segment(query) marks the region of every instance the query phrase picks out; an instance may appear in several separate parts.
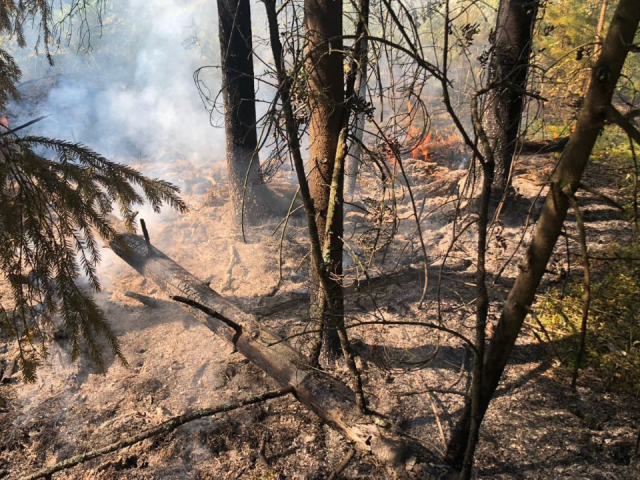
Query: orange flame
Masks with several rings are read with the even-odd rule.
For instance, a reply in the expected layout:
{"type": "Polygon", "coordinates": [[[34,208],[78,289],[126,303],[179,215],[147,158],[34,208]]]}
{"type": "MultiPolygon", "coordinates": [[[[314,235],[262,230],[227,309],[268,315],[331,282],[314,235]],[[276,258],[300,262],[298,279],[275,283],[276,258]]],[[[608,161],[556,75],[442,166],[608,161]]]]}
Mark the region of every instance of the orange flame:
{"type": "MultiPolygon", "coordinates": [[[[415,145],[411,152],[412,158],[416,159],[420,159],[426,162],[429,160],[429,144],[431,143],[432,133],[433,132],[429,132],[423,140],[419,144],[415,145]]],[[[411,134],[411,130],[409,133],[411,134]]]]}
{"type": "MultiPolygon", "coordinates": [[[[407,101],[407,115],[406,119],[407,129],[406,143],[411,146],[411,155],[413,159],[418,160],[432,164],[435,163],[439,164],[452,162],[450,153],[458,149],[462,142],[462,138],[459,133],[454,131],[440,132],[428,131],[423,138],[424,130],[416,126],[411,124],[414,119],[412,114],[415,107],[410,101],[407,101]],[[449,150],[450,146],[454,150],[449,150]]],[[[385,156],[390,165],[395,165],[396,161],[395,156],[389,147],[386,147],[385,156]]],[[[435,174],[435,169],[430,166],[427,168],[428,174],[435,174]]]]}

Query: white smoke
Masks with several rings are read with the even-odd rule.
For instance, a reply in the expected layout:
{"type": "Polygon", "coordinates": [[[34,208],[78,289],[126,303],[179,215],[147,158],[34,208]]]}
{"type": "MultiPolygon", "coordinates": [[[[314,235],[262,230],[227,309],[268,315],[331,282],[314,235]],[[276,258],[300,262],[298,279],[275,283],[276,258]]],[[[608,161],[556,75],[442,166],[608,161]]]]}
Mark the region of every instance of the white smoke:
{"type": "MultiPolygon", "coordinates": [[[[102,16],[103,26],[101,30],[96,16],[92,31],[90,52],[78,51],[76,41],[54,53],[55,66],[49,67],[44,55],[33,58],[33,42],[16,56],[24,72],[23,80],[25,100],[12,108],[15,113],[12,125],[42,115],[51,116],[27,129],[27,133],[80,142],[117,161],[131,163],[136,159],[166,164],[179,158],[195,162],[216,162],[224,160],[224,129],[212,127],[193,80],[193,73],[198,67],[218,63],[217,16],[215,2],[198,0],[127,0],[118,2],[108,2],[102,16]],[[28,95],[29,88],[42,93],[43,79],[55,78],[56,86],[45,94],[28,95]]],[[[219,69],[207,69],[207,84],[214,96],[220,88],[219,69]]],[[[214,113],[211,120],[218,125],[222,124],[219,113],[214,113]]]]}

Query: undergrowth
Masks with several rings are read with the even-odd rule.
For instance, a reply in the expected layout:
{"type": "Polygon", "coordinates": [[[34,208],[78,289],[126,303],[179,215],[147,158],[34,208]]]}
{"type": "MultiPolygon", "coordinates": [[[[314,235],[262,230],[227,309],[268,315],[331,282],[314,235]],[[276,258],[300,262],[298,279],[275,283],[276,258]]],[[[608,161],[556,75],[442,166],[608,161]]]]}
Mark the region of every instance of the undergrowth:
{"type": "MultiPolygon", "coordinates": [[[[592,260],[591,267],[593,273],[591,306],[589,310],[586,357],[582,364],[600,377],[607,389],[640,395],[640,241],[630,246],[613,245],[593,256],[606,260],[592,260]]],[[[555,349],[565,367],[574,366],[577,352],[581,320],[584,288],[582,278],[576,277],[563,287],[555,287],[549,290],[543,299],[538,302],[536,309],[538,318],[554,343],[555,349]]]]}

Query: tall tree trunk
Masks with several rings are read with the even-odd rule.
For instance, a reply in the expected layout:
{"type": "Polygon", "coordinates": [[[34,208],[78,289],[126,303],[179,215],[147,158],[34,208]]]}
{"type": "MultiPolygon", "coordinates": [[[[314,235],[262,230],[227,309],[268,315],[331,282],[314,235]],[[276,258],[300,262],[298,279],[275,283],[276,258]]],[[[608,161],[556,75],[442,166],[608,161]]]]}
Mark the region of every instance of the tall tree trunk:
{"type": "Polygon", "coordinates": [[[266,197],[267,187],[260,182],[260,166],[257,151],[257,143],[251,17],[249,0],[218,0],[219,34],[221,55],[223,96],[224,100],[227,165],[231,200],[237,219],[244,217],[251,222],[257,221],[266,210],[266,197]]]}
{"type": "MultiPolygon", "coordinates": [[[[520,267],[520,272],[504,304],[502,314],[484,357],[482,380],[479,398],[478,419],[482,419],[496,390],[505,367],[512,352],[524,320],[533,301],[546,267],[562,228],[570,203],[568,195],[577,190],[597,138],[602,130],[613,93],[640,22],[640,0],[620,0],[602,48],[601,54],[592,71],[591,86],[587,94],[574,131],[553,176],[547,196],[530,245],[520,267]]],[[[447,461],[455,468],[461,468],[469,436],[472,411],[467,404],[452,434],[447,451],[447,461]]]]}
{"type": "Polygon", "coordinates": [[[489,77],[491,83],[496,86],[488,96],[486,105],[485,128],[492,144],[496,169],[494,181],[494,193],[501,196],[509,186],[509,178],[519,130],[523,107],[523,97],[526,87],[534,24],[538,9],[539,0],[502,0],[500,3],[495,31],[494,49],[491,57],[489,77]]]}
{"type": "MultiPolygon", "coordinates": [[[[342,28],[342,0],[305,0],[304,9],[307,45],[307,57],[306,68],[309,90],[310,121],[309,125],[310,157],[310,189],[314,204],[320,244],[324,246],[324,241],[333,171],[344,105],[344,86],[342,28]]],[[[344,317],[343,295],[341,283],[342,266],[343,206],[340,202],[333,206],[336,219],[332,226],[330,258],[323,260],[333,280],[328,291],[322,290],[318,270],[324,267],[312,261],[312,319],[323,324],[323,351],[329,362],[339,356],[341,351],[337,327],[344,317]]]]}
{"type": "MultiPolygon", "coordinates": [[[[357,179],[362,153],[361,143],[363,140],[365,124],[365,114],[360,111],[357,115],[356,126],[354,133],[356,141],[351,143],[350,154],[347,160],[347,180],[346,195],[349,200],[353,201],[357,183],[357,179]]],[[[360,66],[358,74],[358,97],[365,100],[367,92],[367,60],[368,56],[367,51],[368,44],[367,40],[362,40],[362,57],[364,60],[360,66]]],[[[361,20],[364,24],[366,29],[368,25],[368,10],[360,15],[364,16],[361,20]]]]}

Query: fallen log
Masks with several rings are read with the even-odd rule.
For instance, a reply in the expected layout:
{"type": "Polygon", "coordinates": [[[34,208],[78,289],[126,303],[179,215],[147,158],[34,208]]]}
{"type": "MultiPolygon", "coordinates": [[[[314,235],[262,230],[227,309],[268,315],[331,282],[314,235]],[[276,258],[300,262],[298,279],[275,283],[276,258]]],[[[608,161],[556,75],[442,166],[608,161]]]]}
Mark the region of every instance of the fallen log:
{"type": "Polygon", "coordinates": [[[278,336],[262,326],[257,318],[242,311],[139,236],[123,233],[118,242],[110,241],[109,246],[114,252],[142,275],[155,283],[171,298],[180,302],[197,320],[223,339],[234,346],[237,350],[271,377],[283,388],[291,387],[297,400],[346,437],[360,451],[374,456],[383,463],[391,475],[396,478],[409,478],[417,475],[421,478],[439,478],[448,472],[440,455],[429,449],[376,414],[363,415],[357,407],[354,392],[342,382],[326,373],[312,368],[308,360],[278,336]]]}
{"type": "Polygon", "coordinates": [[[523,140],[520,145],[520,153],[530,155],[550,153],[562,152],[568,143],[570,137],[566,136],[567,137],[560,137],[555,139],[544,141],[538,141],[526,139],[523,140]]]}

